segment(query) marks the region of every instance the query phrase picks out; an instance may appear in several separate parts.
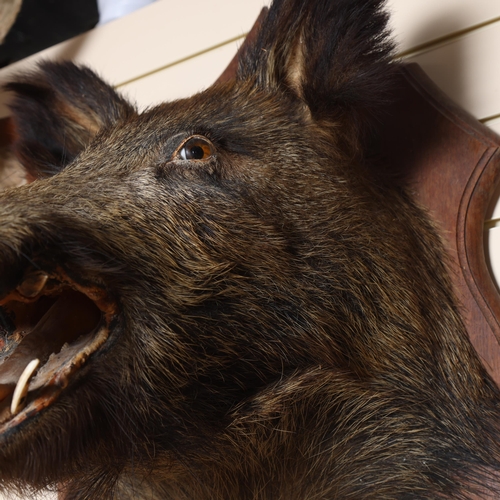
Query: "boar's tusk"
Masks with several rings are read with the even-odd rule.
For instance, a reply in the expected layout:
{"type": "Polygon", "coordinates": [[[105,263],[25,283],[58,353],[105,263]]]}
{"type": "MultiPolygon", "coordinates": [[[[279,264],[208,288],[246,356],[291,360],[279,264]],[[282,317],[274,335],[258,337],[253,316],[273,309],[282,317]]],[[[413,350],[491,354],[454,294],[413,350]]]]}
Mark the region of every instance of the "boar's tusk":
{"type": "Polygon", "coordinates": [[[11,412],[14,416],[20,409],[20,404],[22,400],[26,395],[28,391],[28,383],[39,364],[41,360],[37,359],[33,359],[26,367],[20,377],[16,385],[13,395],[11,405],[11,412]]]}

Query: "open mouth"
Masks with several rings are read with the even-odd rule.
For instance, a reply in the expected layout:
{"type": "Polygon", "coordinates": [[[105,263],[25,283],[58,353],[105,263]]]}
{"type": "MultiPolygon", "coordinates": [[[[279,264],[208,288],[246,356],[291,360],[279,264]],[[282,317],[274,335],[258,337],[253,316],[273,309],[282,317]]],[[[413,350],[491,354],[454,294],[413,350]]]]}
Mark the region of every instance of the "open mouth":
{"type": "Polygon", "coordinates": [[[53,403],[92,354],[101,348],[109,336],[110,324],[116,313],[116,305],[101,288],[93,286],[83,286],[74,282],[61,270],[51,273],[29,268],[18,286],[0,299],[0,434],[7,432],[53,403]]]}

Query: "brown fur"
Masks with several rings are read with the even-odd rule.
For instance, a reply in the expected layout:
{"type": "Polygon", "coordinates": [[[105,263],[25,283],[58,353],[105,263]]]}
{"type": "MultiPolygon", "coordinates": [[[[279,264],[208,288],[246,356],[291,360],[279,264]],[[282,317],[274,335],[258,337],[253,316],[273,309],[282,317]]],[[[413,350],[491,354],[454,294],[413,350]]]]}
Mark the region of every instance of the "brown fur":
{"type": "Polygon", "coordinates": [[[119,306],[109,339],[71,380],[56,402],[1,438],[0,476],[4,484],[28,489],[63,483],[67,499],[113,498],[298,500],[329,499],[460,499],[494,496],[500,457],[498,422],[500,395],[469,343],[449,282],[439,238],[425,216],[399,187],[375,183],[363,148],[375,115],[390,95],[391,51],[380,0],[279,0],[275,2],[255,44],[244,53],[236,81],[218,84],[191,98],[162,105],[140,114],[88,70],[68,64],[44,64],[36,74],[22,77],[8,86],[17,93],[13,107],[19,138],[15,150],[36,182],[6,192],[0,199],[0,295],[15,288],[29,265],[46,270],[63,269],[77,284],[100,286],[119,306]],[[190,136],[208,138],[215,152],[206,159],[180,160],[179,149],[190,136]]]}

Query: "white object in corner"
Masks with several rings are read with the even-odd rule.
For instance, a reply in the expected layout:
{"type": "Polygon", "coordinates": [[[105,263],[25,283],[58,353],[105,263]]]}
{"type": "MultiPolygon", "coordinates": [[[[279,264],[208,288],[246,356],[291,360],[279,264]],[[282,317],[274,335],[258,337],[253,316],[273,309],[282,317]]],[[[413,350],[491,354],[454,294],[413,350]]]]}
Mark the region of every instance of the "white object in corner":
{"type": "Polygon", "coordinates": [[[119,18],[154,2],[156,0],[97,0],[99,15],[99,21],[98,25],[102,25],[119,18]]]}

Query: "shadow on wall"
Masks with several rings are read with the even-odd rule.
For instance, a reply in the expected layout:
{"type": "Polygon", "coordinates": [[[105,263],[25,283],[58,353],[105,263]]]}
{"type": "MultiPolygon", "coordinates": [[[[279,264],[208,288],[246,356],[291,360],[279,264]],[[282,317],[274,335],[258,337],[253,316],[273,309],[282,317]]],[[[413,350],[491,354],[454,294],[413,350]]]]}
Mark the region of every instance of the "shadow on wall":
{"type": "Polygon", "coordinates": [[[468,102],[468,87],[466,83],[466,66],[461,44],[451,42],[456,41],[458,27],[466,25],[465,21],[461,21],[460,12],[454,11],[435,19],[430,23],[413,32],[419,34],[412,37],[404,44],[418,48],[403,56],[404,62],[417,62],[433,81],[452,99],[461,103],[468,102]],[[438,32],[451,34],[439,39],[434,38],[438,32]],[[418,40],[431,40],[423,45],[418,45],[418,40]],[[437,52],[436,47],[443,49],[437,52]]]}
{"type": "MultiPolygon", "coordinates": [[[[475,56],[465,53],[472,44],[470,39],[467,43],[456,43],[458,37],[465,33],[459,29],[467,24],[466,20],[460,17],[460,11],[453,11],[436,19],[422,28],[418,36],[409,41],[410,45],[417,46],[416,40],[428,39],[439,30],[452,34],[434,41],[432,48],[427,44],[414,52],[404,55],[404,60],[408,62],[417,62],[437,85],[442,88],[451,99],[472,110],[476,110],[477,97],[475,88],[470,81],[478,77],[475,56]]],[[[500,242],[498,222],[493,221],[486,224],[483,233],[483,245],[485,262],[496,288],[500,293],[500,261],[491,253],[499,248],[500,242]]],[[[500,182],[496,188],[491,198],[491,202],[485,214],[485,221],[489,221],[493,217],[493,213],[500,200],[500,182]]]]}

